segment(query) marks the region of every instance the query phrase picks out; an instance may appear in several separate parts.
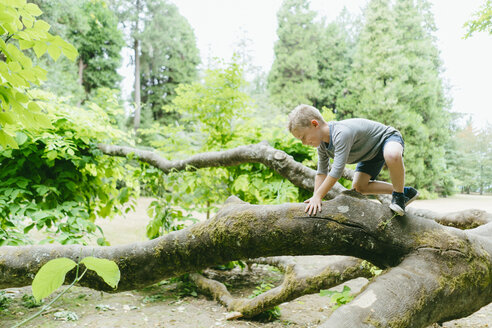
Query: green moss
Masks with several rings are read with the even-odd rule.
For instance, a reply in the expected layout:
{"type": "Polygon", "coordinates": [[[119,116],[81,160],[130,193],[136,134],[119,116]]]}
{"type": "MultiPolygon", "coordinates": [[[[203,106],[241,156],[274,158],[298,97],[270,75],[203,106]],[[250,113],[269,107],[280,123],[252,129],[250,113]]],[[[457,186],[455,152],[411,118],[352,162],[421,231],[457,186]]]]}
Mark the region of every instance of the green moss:
{"type": "Polygon", "coordinates": [[[366,324],[372,325],[377,328],[382,327],[382,324],[378,321],[372,318],[372,314],[371,314],[362,322],[366,324]]]}
{"type": "Polygon", "coordinates": [[[343,223],[348,221],[348,218],[342,214],[341,213],[337,213],[337,214],[329,216],[330,219],[334,219],[333,220],[338,222],[339,223],[343,223]]]}
{"type": "Polygon", "coordinates": [[[414,235],[414,239],[417,247],[424,247],[426,246],[440,249],[442,252],[450,250],[454,250],[466,255],[470,258],[472,255],[472,250],[471,245],[461,238],[445,230],[434,230],[432,231],[426,231],[422,233],[414,235]]]}

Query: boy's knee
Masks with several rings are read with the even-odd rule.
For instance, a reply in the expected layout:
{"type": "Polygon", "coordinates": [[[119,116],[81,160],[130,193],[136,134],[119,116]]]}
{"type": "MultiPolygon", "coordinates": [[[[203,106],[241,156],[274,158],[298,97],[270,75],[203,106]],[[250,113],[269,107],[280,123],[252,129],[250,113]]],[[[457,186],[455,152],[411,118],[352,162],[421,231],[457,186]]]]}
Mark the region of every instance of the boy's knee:
{"type": "Polygon", "coordinates": [[[358,192],[363,194],[366,189],[365,187],[368,185],[363,185],[358,183],[354,183],[352,187],[358,192]]]}
{"type": "Polygon", "coordinates": [[[388,164],[397,163],[402,161],[402,156],[400,152],[395,151],[391,151],[384,154],[385,162],[388,164]]]}

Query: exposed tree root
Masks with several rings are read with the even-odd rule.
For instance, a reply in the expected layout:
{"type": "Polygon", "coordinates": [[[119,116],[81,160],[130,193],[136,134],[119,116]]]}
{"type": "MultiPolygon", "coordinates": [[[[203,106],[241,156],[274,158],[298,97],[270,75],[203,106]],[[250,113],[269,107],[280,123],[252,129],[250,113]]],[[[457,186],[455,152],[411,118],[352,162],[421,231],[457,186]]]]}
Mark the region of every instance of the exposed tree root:
{"type": "Polygon", "coordinates": [[[307,294],[317,293],[321,289],[327,289],[338,285],[346,281],[359,277],[364,277],[368,278],[372,276],[368,265],[363,265],[363,261],[355,258],[342,256],[279,256],[281,257],[259,258],[250,261],[257,263],[263,263],[279,267],[285,274],[282,284],[263,293],[253,298],[235,298],[230,294],[225,285],[215,280],[209,279],[198,273],[189,274],[191,278],[202,293],[210,295],[221,303],[231,312],[237,312],[230,318],[247,317],[253,317],[280,304],[307,294]]]}

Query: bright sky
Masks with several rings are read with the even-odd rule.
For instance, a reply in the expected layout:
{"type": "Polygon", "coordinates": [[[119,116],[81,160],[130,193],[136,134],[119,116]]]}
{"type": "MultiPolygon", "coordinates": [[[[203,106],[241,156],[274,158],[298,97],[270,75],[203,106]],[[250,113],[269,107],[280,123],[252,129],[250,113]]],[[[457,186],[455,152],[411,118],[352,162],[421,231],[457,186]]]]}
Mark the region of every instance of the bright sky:
{"type": "MultiPolygon", "coordinates": [[[[447,0],[431,0],[437,28],[438,45],[445,68],[444,77],[451,88],[450,94],[453,99],[452,111],[472,114],[475,122],[480,125],[487,121],[492,123],[492,36],[485,33],[479,33],[466,40],[461,39],[464,34],[463,25],[486,0],[451,1],[447,0]]],[[[181,14],[187,19],[194,30],[203,63],[207,63],[209,58],[216,57],[229,59],[237,45],[238,41],[245,36],[250,39],[250,52],[253,58],[254,65],[259,66],[265,71],[269,71],[274,58],[273,47],[276,40],[277,19],[276,14],[283,0],[170,0],[177,5],[181,14]]],[[[319,17],[326,17],[328,21],[334,20],[345,5],[351,13],[359,14],[368,0],[311,0],[311,8],[317,12],[319,17]]]]}

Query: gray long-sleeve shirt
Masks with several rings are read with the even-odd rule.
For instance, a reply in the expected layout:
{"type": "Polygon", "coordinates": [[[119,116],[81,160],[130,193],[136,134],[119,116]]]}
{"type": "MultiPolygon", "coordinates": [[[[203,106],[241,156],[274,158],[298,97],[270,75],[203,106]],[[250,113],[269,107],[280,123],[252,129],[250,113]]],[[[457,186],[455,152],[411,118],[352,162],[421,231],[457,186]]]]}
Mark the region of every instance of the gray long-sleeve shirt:
{"type": "Polygon", "coordinates": [[[331,177],[338,179],[342,176],[345,165],[369,160],[375,157],[379,151],[385,139],[392,134],[399,133],[395,128],[381,124],[381,123],[365,119],[356,118],[339,121],[332,121],[328,122],[330,134],[330,143],[322,142],[318,148],[318,165],[317,174],[328,174],[329,157],[333,158],[333,164],[329,174],[331,177]]]}

